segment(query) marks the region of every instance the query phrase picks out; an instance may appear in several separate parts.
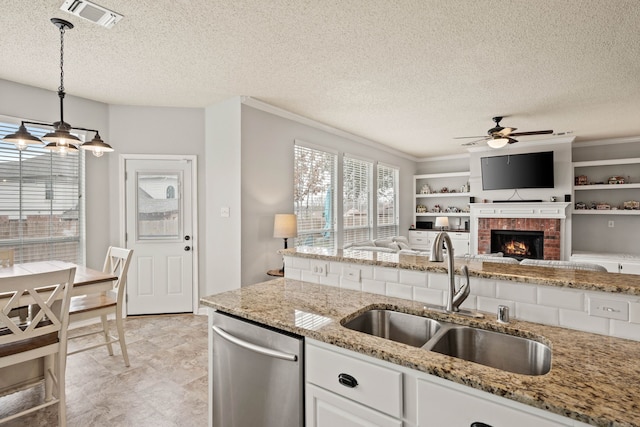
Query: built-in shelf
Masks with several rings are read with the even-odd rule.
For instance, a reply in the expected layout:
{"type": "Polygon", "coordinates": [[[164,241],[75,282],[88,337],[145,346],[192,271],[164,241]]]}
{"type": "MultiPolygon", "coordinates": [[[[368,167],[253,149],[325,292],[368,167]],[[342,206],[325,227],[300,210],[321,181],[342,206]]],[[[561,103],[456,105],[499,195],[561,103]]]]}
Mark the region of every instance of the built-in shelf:
{"type": "Polygon", "coordinates": [[[468,191],[458,191],[468,189],[468,183],[470,175],[469,171],[414,175],[414,225],[425,218],[446,217],[469,217],[470,213],[461,211],[469,207],[471,193],[468,191]],[[424,194],[420,192],[422,188],[426,183],[432,192],[424,194]],[[416,212],[418,204],[427,207],[428,212],[416,212]],[[461,212],[443,212],[448,208],[455,208],[461,212]],[[442,212],[433,212],[432,209],[436,208],[438,205],[442,212]],[[445,187],[450,191],[444,192],[441,191],[445,187]]]}
{"type": "Polygon", "coordinates": [[[613,210],[602,210],[587,209],[583,210],[574,210],[573,213],[575,215],[640,215],[640,210],[625,210],[621,209],[613,210]]]}
{"type": "Polygon", "coordinates": [[[418,198],[437,198],[458,197],[468,197],[472,194],[468,192],[458,192],[456,193],[440,193],[420,194],[416,194],[415,197],[418,198]]]}
{"type": "Polygon", "coordinates": [[[425,213],[416,213],[415,216],[418,217],[434,217],[438,216],[445,217],[469,217],[471,213],[467,212],[454,213],[450,212],[429,212],[425,213]]]}
{"type": "Polygon", "coordinates": [[[583,185],[578,185],[574,186],[574,191],[587,190],[616,190],[633,189],[640,188],[640,183],[631,183],[629,184],[605,184],[583,185]]]}

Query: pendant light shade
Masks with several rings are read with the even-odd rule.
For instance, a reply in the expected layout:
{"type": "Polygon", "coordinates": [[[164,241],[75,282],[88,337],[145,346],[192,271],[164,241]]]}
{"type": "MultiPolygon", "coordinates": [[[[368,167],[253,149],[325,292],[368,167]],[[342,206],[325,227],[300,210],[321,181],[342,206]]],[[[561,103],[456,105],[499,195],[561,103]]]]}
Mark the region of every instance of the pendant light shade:
{"type": "Polygon", "coordinates": [[[95,135],[91,141],[81,144],[79,148],[86,150],[91,151],[95,157],[100,157],[106,152],[112,152],[114,151],[112,147],[104,142],[97,131],[95,135]]]}
{"type": "Polygon", "coordinates": [[[102,140],[97,130],[72,126],[64,121],[64,99],[65,95],[64,84],[64,72],[63,68],[64,62],[64,36],[66,29],[73,29],[73,24],[65,20],[57,18],[52,18],[51,21],[60,31],[60,85],[58,89],[58,95],[60,103],[60,120],[53,123],[46,123],[27,121],[23,121],[16,133],[8,135],[2,139],[5,142],[14,143],[19,150],[24,150],[31,144],[46,142],[45,149],[64,155],[70,152],[78,152],[77,146],[82,144],[82,148],[93,152],[96,157],[100,157],[106,152],[113,152],[113,148],[102,140]],[[52,127],[53,131],[48,133],[42,137],[42,141],[29,133],[24,123],[42,126],[52,127]],[[81,139],[71,133],[72,129],[84,131],[95,132],[94,138],[83,145],[81,139]]]}
{"type": "Polygon", "coordinates": [[[27,130],[23,123],[21,124],[17,132],[8,135],[2,140],[6,142],[15,144],[17,149],[21,151],[25,149],[30,145],[35,144],[42,144],[42,141],[38,138],[30,134],[27,130]]]}

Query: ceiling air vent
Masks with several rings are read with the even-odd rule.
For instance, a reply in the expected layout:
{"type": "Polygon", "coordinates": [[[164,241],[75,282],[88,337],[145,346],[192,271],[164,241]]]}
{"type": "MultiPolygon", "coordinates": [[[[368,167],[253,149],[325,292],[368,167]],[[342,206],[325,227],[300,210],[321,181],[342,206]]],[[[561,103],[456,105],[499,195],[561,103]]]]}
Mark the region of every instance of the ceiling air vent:
{"type": "Polygon", "coordinates": [[[124,17],[123,16],[96,4],[85,0],[66,0],[60,8],[62,10],[90,21],[106,28],[111,28],[124,17]]]}

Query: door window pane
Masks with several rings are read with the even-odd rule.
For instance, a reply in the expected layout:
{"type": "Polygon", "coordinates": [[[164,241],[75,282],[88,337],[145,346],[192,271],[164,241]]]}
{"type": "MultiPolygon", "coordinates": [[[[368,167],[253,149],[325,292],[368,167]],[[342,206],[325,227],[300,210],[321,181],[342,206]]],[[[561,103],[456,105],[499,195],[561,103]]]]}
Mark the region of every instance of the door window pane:
{"type": "Polygon", "coordinates": [[[137,181],[137,240],[181,239],[182,213],[181,192],[176,190],[182,187],[182,177],[180,172],[170,173],[138,172],[136,177],[137,181]],[[167,191],[170,187],[174,191],[167,191]]]}

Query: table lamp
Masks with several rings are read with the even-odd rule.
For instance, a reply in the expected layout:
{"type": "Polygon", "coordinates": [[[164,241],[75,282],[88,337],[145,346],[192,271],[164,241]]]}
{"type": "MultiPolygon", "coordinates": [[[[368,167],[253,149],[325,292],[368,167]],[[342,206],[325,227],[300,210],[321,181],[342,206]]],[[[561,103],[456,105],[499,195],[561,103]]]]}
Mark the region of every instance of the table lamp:
{"type": "Polygon", "coordinates": [[[435,226],[436,227],[441,229],[439,230],[444,230],[449,227],[449,224],[448,217],[436,217],[435,226]]]}
{"type": "MultiPolygon", "coordinates": [[[[273,238],[284,238],[284,249],[287,249],[287,239],[291,237],[297,237],[297,218],[295,214],[276,214],[274,220],[274,229],[273,238]]],[[[284,263],[281,271],[284,272],[284,263]]]]}

